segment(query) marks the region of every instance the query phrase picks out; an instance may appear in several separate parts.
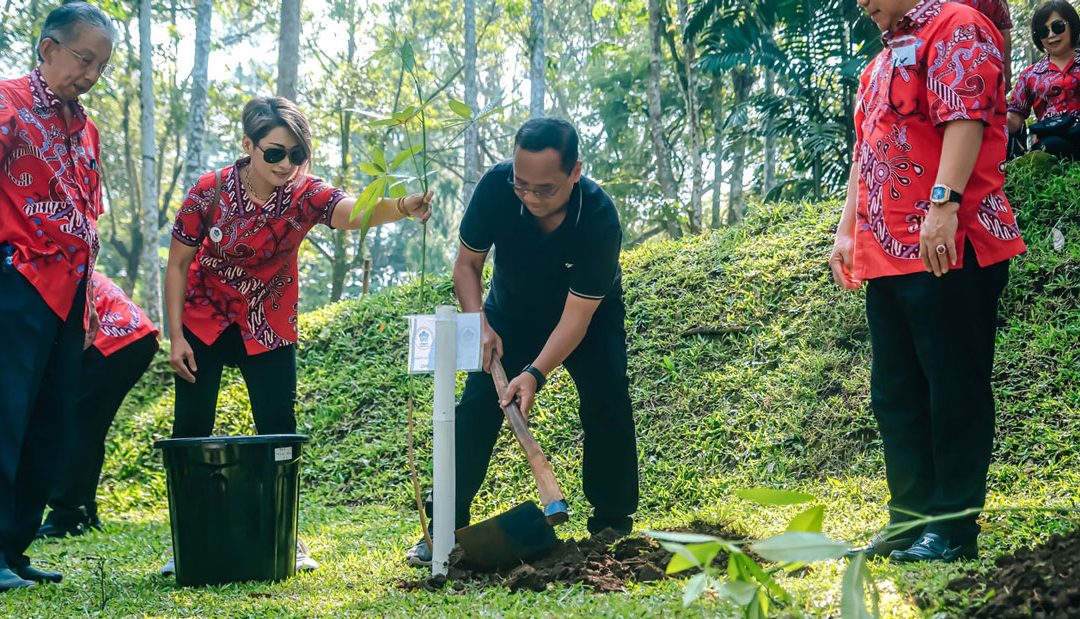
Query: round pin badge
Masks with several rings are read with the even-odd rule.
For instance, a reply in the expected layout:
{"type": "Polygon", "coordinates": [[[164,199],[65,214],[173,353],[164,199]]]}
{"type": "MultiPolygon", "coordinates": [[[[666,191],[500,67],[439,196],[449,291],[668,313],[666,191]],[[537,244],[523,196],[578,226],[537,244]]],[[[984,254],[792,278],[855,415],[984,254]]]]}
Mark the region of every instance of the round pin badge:
{"type": "Polygon", "coordinates": [[[209,235],[210,241],[217,243],[221,241],[223,237],[223,234],[220,228],[215,226],[210,228],[209,235]]]}

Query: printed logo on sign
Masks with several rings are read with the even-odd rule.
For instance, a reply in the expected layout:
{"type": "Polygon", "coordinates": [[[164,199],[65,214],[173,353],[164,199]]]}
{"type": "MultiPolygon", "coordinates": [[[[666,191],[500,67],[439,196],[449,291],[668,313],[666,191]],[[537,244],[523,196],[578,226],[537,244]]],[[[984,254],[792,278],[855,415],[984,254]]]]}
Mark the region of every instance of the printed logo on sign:
{"type": "Polygon", "coordinates": [[[282,461],[291,460],[293,457],[293,449],[290,445],[290,447],[281,447],[275,448],[274,458],[275,462],[282,461]]]}
{"type": "Polygon", "coordinates": [[[476,330],[469,326],[466,326],[461,329],[461,336],[462,342],[468,345],[473,343],[477,340],[478,336],[476,330]]]}
{"type": "Polygon", "coordinates": [[[419,347],[426,350],[430,347],[433,341],[433,333],[428,327],[421,327],[417,333],[416,340],[419,347]]]}

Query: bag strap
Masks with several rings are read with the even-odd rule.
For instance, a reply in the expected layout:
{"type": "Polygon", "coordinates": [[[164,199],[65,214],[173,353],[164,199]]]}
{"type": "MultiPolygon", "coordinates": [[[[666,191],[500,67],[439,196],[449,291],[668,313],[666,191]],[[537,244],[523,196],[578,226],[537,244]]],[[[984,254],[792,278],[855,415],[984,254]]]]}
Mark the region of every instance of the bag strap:
{"type": "Polygon", "coordinates": [[[201,245],[208,233],[213,223],[217,213],[221,196],[221,170],[215,170],[215,182],[213,198],[208,208],[202,232],[199,238],[198,245],[201,245]]]}

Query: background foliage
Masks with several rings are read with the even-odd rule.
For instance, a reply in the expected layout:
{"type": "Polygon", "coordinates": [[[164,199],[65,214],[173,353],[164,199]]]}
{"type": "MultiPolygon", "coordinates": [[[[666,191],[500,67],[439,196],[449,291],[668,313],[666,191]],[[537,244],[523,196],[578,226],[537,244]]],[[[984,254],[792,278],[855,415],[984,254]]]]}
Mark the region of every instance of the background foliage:
{"type": "MultiPolygon", "coordinates": [[[[651,29],[647,0],[546,0],[543,36],[533,33],[526,0],[471,0],[476,13],[477,111],[498,108],[477,123],[481,170],[510,155],[513,132],[529,115],[529,92],[542,82],[546,93],[544,113],[570,119],[581,129],[587,174],[601,181],[618,205],[628,248],[657,235],[672,238],[737,221],[754,201],[839,196],[845,179],[852,145],[851,106],[859,73],[880,46],[876,29],[852,0],[657,0],[656,30],[651,29]],[[529,75],[529,55],[536,46],[543,49],[547,68],[539,78],[529,75]],[[650,115],[650,89],[655,85],[660,108],[650,115]],[[660,170],[671,169],[672,187],[665,187],[660,170]],[[654,83],[649,60],[658,62],[654,83]],[[661,141],[650,140],[654,123],[661,141]]],[[[429,90],[444,88],[445,97],[430,110],[432,181],[438,210],[428,230],[429,272],[447,273],[457,248],[456,229],[464,207],[462,186],[465,178],[460,128],[444,101],[465,99],[463,0],[412,1],[310,0],[303,2],[296,99],[311,119],[316,145],[314,173],[356,194],[372,180],[360,167],[379,148],[390,154],[405,150],[400,133],[369,124],[409,104],[410,90],[396,52],[406,40],[416,51],[420,78],[429,90]]],[[[119,69],[83,99],[101,128],[108,210],[100,225],[105,242],[99,267],[143,303],[150,298],[141,257],[144,242],[167,248],[172,217],[186,190],[183,163],[195,111],[191,106],[196,0],[157,0],[152,4],[157,209],[141,209],[139,90],[140,71],[137,3],[103,0],[97,3],[117,20],[121,33],[112,61],[119,69]],[[148,239],[139,226],[149,217],[158,237],[148,239]]],[[[239,113],[248,97],[274,94],[280,33],[278,4],[236,0],[204,0],[212,3],[209,93],[198,172],[231,163],[240,153],[239,113]]],[[[357,235],[316,228],[302,248],[303,310],[361,295],[364,257],[372,258],[372,287],[407,281],[421,266],[420,227],[405,224],[375,229],[363,243],[357,235]]],[[[32,44],[53,1],[41,0],[0,1],[0,76],[17,76],[31,68],[32,44]]],[[[1026,25],[1033,0],[1013,1],[1017,69],[1035,58],[1026,25]]]]}

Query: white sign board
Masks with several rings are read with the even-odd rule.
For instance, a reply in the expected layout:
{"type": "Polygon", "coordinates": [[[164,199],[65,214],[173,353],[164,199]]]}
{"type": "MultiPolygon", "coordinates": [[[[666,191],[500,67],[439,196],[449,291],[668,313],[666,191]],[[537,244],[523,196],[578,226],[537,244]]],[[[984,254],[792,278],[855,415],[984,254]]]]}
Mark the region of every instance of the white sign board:
{"type": "MultiPolygon", "coordinates": [[[[435,315],[415,315],[410,317],[408,369],[410,373],[433,373],[435,368],[435,315]]],[[[481,369],[481,326],[480,313],[458,313],[456,318],[457,334],[456,343],[457,371],[473,372],[481,369]]]]}

